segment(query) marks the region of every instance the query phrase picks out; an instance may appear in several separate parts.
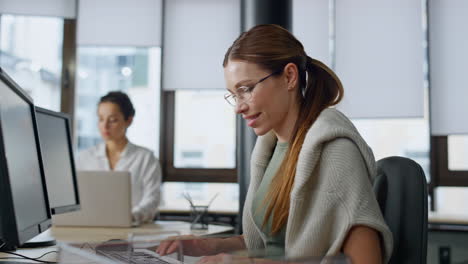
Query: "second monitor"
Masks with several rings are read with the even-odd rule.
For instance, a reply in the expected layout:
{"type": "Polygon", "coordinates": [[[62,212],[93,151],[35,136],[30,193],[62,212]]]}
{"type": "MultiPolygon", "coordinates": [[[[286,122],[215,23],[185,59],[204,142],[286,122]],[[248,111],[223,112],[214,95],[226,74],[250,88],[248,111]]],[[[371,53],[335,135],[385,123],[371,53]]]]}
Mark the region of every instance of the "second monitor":
{"type": "Polygon", "coordinates": [[[45,175],[49,202],[52,214],[57,214],[79,210],[80,206],[73,152],[73,146],[70,123],[68,115],[36,107],[36,118],[41,149],[43,164],[45,175]]]}

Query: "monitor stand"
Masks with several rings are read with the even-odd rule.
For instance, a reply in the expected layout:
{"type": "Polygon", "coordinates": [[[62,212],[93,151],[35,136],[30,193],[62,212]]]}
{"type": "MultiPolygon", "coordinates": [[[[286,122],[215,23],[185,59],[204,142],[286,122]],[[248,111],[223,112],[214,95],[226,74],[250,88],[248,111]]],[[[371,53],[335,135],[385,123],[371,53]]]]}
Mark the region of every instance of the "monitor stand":
{"type": "MultiPolygon", "coordinates": [[[[48,240],[44,240],[40,241],[38,240],[24,243],[19,247],[18,248],[14,245],[4,242],[1,238],[0,241],[0,252],[3,252],[14,251],[18,249],[26,248],[30,248],[47,247],[56,245],[56,240],[52,239],[48,240]]],[[[2,262],[0,262],[0,263],[4,263],[2,262]]]]}
{"type": "Polygon", "coordinates": [[[56,245],[56,240],[51,236],[50,235],[50,230],[49,232],[48,230],[44,232],[39,234],[23,244],[18,247],[21,248],[30,248],[45,247],[52,246],[56,245]]]}
{"type": "Polygon", "coordinates": [[[27,242],[21,245],[19,248],[30,248],[47,247],[56,245],[56,240],[52,239],[51,240],[37,241],[31,242],[27,242]]]}

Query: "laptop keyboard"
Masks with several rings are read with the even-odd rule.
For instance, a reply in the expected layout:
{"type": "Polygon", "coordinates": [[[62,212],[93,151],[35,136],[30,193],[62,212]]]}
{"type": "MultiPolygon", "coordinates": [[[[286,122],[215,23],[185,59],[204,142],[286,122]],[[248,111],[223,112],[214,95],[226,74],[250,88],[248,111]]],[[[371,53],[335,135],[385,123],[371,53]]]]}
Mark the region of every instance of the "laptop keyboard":
{"type": "Polygon", "coordinates": [[[99,251],[99,254],[103,255],[109,258],[117,260],[124,263],[139,264],[174,264],[169,262],[168,262],[156,256],[146,252],[140,251],[133,251],[133,252],[129,254],[129,252],[125,251],[109,251],[105,250],[107,251],[99,251]]]}

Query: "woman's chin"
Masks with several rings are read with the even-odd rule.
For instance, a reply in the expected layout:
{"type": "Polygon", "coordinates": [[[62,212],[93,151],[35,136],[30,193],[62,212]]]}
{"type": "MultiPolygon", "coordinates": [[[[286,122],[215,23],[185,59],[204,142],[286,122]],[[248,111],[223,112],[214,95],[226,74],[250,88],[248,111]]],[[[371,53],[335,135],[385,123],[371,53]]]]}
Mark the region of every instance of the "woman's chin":
{"type": "Polygon", "coordinates": [[[101,135],[101,136],[103,140],[103,141],[107,142],[108,141],[113,141],[114,139],[114,138],[108,135],[101,135]]]}
{"type": "Polygon", "coordinates": [[[262,127],[255,127],[257,128],[253,128],[254,132],[257,136],[262,136],[266,134],[271,130],[267,129],[266,129],[262,127]]]}

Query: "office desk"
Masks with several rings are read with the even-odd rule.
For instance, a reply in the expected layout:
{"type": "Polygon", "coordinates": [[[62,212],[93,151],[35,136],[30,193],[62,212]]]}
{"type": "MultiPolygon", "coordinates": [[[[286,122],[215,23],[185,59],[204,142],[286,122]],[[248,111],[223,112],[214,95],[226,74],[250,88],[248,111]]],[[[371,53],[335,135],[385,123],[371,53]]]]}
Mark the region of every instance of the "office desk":
{"type": "MultiPolygon", "coordinates": [[[[213,225],[209,225],[208,230],[190,230],[190,223],[178,221],[157,221],[154,223],[147,224],[134,228],[115,228],[93,227],[53,227],[36,237],[35,240],[39,240],[49,238],[53,238],[60,242],[86,243],[84,242],[96,243],[103,242],[112,239],[127,239],[131,233],[151,233],[177,231],[182,235],[187,235],[191,234],[200,236],[207,235],[216,235],[231,232],[234,228],[227,226],[213,225]]],[[[49,247],[33,249],[21,249],[14,252],[20,254],[30,257],[37,257],[45,253],[53,250],[57,250],[56,246],[52,247],[49,247]]],[[[57,254],[51,253],[40,260],[49,261],[56,261],[57,254]]],[[[0,258],[13,256],[4,253],[0,253],[0,258]]],[[[15,259],[14,261],[20,261],[15,259]]]]}
{"type": "Polygon", "coordinates": [[[468,214],[451,214],[435,212],[429,212],[428,215],[429,231],[443,231],[464,232],[468,232],[468,214]]]}

